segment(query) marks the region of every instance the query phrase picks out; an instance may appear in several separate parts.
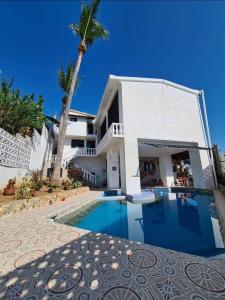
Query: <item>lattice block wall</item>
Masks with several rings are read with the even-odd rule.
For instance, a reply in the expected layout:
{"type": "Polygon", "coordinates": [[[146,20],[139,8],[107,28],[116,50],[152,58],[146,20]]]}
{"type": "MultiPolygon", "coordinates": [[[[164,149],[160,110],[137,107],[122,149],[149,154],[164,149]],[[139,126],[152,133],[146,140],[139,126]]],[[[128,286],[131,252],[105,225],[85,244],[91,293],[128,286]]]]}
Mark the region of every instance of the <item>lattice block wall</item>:
{"type": "Polygon", "coordinates": [[[0,165],[5,166],[18,168],[29,169],[30,160],[32,148],[31,140],[29,137],[25,138],[19,135],[14,136],[10,134],[1,128],[0,129],[0,165]]]}

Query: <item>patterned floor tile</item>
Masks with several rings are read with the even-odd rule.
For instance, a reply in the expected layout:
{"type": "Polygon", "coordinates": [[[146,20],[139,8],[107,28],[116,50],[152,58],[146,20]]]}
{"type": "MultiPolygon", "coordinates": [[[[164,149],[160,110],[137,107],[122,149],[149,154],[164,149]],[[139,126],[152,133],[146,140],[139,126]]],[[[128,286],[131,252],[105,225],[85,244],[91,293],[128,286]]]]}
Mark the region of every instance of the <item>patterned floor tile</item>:
{"type": "Polygon", "coordinates": [[[111,300],[118,299],[125,300],[146,299],[179,300],[183,299],[198,300],[219,300],[225,299],[225,261],[211,260],[187,254],[117,238],[103,234],[91,232],[61,224],[55,223],[47,217],[56,214],[63,209],[67,209],[73,206],[80,207],[80,202],[85,203],[85,197],[78,197],[76,202],[70,201],[15,215],[1,218],[0,223],[0,299],[25,299],[29,300],[68,299],[98,299],[111,300]]]}

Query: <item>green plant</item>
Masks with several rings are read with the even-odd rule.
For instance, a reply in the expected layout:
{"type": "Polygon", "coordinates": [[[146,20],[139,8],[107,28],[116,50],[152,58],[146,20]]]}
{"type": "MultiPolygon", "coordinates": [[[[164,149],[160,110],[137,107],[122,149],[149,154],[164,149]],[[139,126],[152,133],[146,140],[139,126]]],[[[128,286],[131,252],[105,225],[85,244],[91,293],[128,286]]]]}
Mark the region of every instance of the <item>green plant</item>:
{"type": "Polygon", "coordinates": [[[82,180],[83,176],[83,172],[78,168],[74,167],[69,167],[68,170],[68,177],[73,181],[78,180],[82,180]]]}
{"type": "Polygon", "coordinates": [[[64,190],[69,190],[71,187],[72,183],[70,179],[68,178],[64,178],[61,182],[62,187],[63,185],[64,190]]]}
{"type": "Polygon", "coordinates": [[[42,171],[36,170],[38,171],[33,171],[31,174],[31,179],[33,183],[33,187],[35,191],[39,191],[42,186],[43,186],[42,171]]]}
{"type": "Polygon", "coordinates": [[[34,193],[34,187],[33,182],[31,177],[27,176],[25,176],[20,182],[16,183],[15,190],[15,198],[18,199],[28,199],[32,197],[34,193]]]}
{"type": "Polygon", "coordinates": [[[34,94],[22,96],[18,88],[16,91],[13,87],[13,81],[2,80],[0,83],[0,127],[10,133],[14,135],[18,133],[24,136],[28,135],[31,136],[33,132],[33,129],[41,130],[44,122],[45,118],[43,111],[43,104],[44,100],[41,95],[36,102],[34,98],[34,94]]]}
{"type": "Polygon", "coordinates": [[[82,187],[82,184],[79,180],[75,180],[75,182],[74,180],[72,184],[73,188],[77,188],[82,187]]]}

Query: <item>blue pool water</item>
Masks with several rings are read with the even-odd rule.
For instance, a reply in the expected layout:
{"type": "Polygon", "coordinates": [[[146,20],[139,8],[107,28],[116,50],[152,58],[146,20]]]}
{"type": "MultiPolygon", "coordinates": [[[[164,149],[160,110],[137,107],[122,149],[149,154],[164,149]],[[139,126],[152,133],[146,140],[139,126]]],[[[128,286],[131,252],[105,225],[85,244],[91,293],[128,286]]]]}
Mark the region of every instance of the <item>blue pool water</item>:
{"type": "Polygon", "coordinates": [[[196,194],[194,198],[194,203],[190,202],[190,204],[180,198],[179,194],[164,192],[156,192],[156,197],[160,200],[151,204],[133,204],[129,202],[114,200],[101,201],[86,213],[68,222],[72,226],[112,235],[131,240],[193,254],[210,257],[215,256],[224,258],[225,251],[221,236],[213,198],[211,195],[202,195],[196,194]]]}

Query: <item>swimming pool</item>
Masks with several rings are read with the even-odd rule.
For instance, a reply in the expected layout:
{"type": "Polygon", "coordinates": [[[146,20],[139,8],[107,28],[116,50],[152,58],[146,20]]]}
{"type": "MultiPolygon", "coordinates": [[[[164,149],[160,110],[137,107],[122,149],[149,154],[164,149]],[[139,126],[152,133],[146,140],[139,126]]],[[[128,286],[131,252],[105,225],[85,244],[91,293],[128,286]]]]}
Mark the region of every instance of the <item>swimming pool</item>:
{"type": "Polygon", "coordinates": [[[124,201],[113,200],[99,201],[92,208],[73,218],[66,221],[66,223],[72,226],[112,235],[118,237],[175,250],[192,254],[209,257],[216,257],[225,258],[225,251],[219,227],[218,220],[212,195],[202,195],[198,194],[194,195],[194,201],[190,202],[184,201],[178,193],[170,193],[163,191],[154,191],[159,201],[151,204],[134,204],[124,201]]]}

